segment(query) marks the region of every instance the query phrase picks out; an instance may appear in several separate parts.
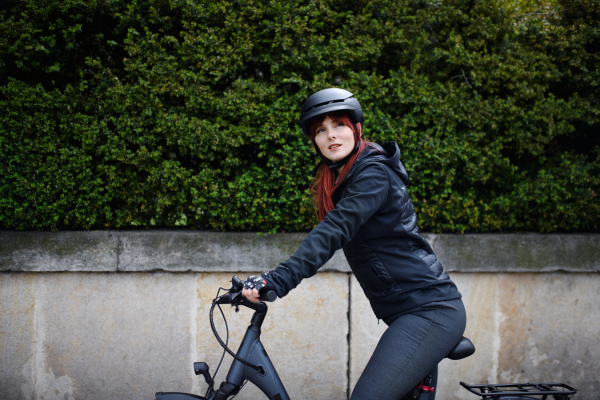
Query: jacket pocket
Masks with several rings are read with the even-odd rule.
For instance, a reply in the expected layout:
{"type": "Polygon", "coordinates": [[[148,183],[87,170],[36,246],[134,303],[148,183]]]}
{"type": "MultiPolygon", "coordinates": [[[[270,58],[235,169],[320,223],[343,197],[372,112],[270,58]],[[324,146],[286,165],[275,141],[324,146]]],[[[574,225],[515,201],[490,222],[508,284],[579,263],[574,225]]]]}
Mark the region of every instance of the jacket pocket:
{"type": "Polygon", "coordinates": [[[382,296],[388,293],[392,286],[392,279],[382,265],[375,260],[370,260],[361,264],[352,268],[355,276],[369,299],[382,296]]]}

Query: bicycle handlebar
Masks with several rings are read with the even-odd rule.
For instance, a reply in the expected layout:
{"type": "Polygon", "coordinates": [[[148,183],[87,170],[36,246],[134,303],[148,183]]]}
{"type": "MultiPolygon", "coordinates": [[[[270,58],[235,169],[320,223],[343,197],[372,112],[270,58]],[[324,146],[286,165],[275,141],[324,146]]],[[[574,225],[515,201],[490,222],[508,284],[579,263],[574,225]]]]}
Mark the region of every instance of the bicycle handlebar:
{"type": "MultiPolygon", "coordinates": [[[[273,290],[269,290],[265,292],[260,294],[260,300],[263,301],[273,302],[277,299],[277,295],[273,290]]],[[[234,275],[232,279],[232,286],[233,284],[232,290],[234,289],[238,291],[240,291],[243,289],[244,281],[236,276],[234,275]]]]}
{"type": "MultiPolygon", "coordinates": [[[[232,278],[232,287],[227,292],[227,293],[214,299],[212,303],[220,304],[243,305],[254,309],[258,303],[254,303],[242,296],[241,292],[243,288],[244,281],[234,275],[232,278]]],[[[269,290],[260,294],[260,298],[261,302],[272,302],[276,300],[277,296],[276,292],[272,290],[269,290]]]]}
{"type": "MultiPolygon", "coordinates": [[[[266,301],[273,302],[277,297],[276,293],[273,290],[269,290],[265,292],[260,294],[260,300],[262,301],[266,301]]],[[[232,283],[233,285],[232,289],[236,288],[235,289],[239,290],[243,289],[244,281],[234,275],[232,279],[232,283]]]]}

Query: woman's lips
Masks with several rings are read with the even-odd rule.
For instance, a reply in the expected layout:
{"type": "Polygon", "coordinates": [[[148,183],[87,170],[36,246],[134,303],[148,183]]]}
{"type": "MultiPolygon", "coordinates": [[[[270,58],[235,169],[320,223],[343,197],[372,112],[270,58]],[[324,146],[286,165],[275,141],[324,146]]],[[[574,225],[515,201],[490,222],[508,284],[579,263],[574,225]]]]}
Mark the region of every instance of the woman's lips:
{"type": "Polygon", "coordinates": [[[331,149],[335,149],[342,146],[341,145],[341,144],[333,144],[329,146],[328,149],[333,150],[331,149]]]}

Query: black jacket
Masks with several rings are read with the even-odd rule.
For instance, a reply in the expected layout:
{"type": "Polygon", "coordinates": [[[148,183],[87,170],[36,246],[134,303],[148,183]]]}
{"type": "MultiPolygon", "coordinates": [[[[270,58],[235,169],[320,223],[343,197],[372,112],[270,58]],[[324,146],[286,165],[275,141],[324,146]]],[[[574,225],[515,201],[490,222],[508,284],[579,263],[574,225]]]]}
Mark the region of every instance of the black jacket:
{"type": "Polygon", "coordinates": [[[429,302],[456,299],[461,297],[455,285],[444,271],[427,241],[420,236],[415,210],[407,192],[408,175],[399,158],[400,152],[395,142],[389,142],[380,147],[368,146],[355,163],[334,194],[335,207],[308,235],[294,255],[268,274],[269,285],[274,287],[279,297],[283,297],[300,283],[302,279],[315,275],[318,269],[329,260],[338,248],[343,248],[347,261],[370,302],[377,317],[387,321],[406,311],[429,302]]]}

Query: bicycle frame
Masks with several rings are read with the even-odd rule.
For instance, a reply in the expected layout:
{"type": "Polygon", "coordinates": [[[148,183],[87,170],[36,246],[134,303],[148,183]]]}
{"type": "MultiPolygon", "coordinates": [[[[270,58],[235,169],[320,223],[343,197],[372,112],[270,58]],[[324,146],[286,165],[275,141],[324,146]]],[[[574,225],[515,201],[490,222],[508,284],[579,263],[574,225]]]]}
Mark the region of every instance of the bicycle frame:
{"type": "Polygon", "coordinates": [[[215,303],[242,305],[255,310],[250,323],[243,338],[236,355],[250,364],[258,366],[258,370],[254,369],[237,359],[233,361],[226,378],[217,391],[212,390],[213,382],[208,373],[208,367],[202,371],[196,370],[196,374],[203,374],[209,385],[207,397],[201,397],[196,395],[176,392],[156,393],[156,400],[226,400],[231,396],[237,394],[247,380],[254,384],[271,400],[291,400],[260,340],[261,328],[268,310],[267,306],[264,302],[253,303],[243,298],[233,294],[215,303]]]}

